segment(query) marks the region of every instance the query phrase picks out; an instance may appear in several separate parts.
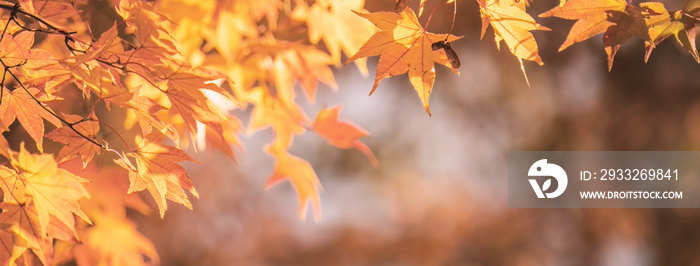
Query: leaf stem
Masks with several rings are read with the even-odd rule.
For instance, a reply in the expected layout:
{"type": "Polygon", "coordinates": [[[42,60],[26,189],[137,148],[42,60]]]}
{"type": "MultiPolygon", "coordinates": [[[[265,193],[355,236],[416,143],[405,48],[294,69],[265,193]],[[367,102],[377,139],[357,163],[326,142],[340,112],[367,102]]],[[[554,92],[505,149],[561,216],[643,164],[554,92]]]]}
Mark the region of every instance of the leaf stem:
{"type": "MultiPolygon", "coordinates": [[[[10,75],[20,86],[40,107],[66,125],[73,131],[81,137],[98,146],[103,149],[106,147],[98,143],[94,140],[86,136],[80,132],[75,128],[73,123],[70,123],[46,107],[44,103],[37,99],[19,79],[13,72],[9,70],[9,68],[1,58],[0,63],[4,67],[5,73],[9,73],[10,75]]],[[[1,89],[4,90],[4,88],[1,89]]]]}
{"type": "Polygon", "coordinates": [[[99,119],[89,119],[92,121],[96,121],[106,126],[114,132],[125,145],[129,151],[134,152],[134,150],[130,148],[130,147],[123,137],[119,134],[119,132],[115,130],[112,126],[105,122],[99,119]]]}
{"type": "Polygon", "coordinates": [[[456,18],[457,8],[457,1],[455,0],[454,3],[453,17],[452,20],[450,29],[448,33],[448,35],[445,40],[445,43],[448,40],[449,36],[450,33],[451,35],[454,28],[456,18]]]}
{"type": "Polygon", "coordinates": [[[115,150],[110,148],[106,148],[107,151],[115,153],[118,157],[120,157],[122,161],[124,161],[126,166],[128,167],[130,171],[135,172],[138,170],[134,168],[133,169],[131,163],[123,156],[118,152],[115,150]]]}
{"type": "Polygon", "coordinates": [[[442,3],[443,0],[438,0],[438,1],[431,12],[425,25],[423,29],[423,33],[426,33],[427,31],[427,29],[431,21],[433,16],[436,11],[438,6],[442,3]]]}

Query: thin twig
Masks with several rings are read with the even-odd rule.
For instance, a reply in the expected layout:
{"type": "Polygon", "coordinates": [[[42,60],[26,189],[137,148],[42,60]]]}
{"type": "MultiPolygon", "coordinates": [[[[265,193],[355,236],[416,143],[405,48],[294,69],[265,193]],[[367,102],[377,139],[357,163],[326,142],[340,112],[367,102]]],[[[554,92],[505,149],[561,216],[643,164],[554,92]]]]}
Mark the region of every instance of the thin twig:
{"type": "Polygon", "coordinates": [[[2,59],[0,59],[0,64],[5,68],[5,72],[10,74],[10,75],[20,86],[40,107],[50,114],[69,127],[73,131],[81,137],[98,146],[104,149],[105,147],[94,140],[86,136],[80,132],[76,128],[75,130],[74,124],[67,122],[66,120],[59,116],[51,110],[46,107],[44,103],[37,99],[20,80],[13,72],[8,70],[8,67],[2,59]]]}

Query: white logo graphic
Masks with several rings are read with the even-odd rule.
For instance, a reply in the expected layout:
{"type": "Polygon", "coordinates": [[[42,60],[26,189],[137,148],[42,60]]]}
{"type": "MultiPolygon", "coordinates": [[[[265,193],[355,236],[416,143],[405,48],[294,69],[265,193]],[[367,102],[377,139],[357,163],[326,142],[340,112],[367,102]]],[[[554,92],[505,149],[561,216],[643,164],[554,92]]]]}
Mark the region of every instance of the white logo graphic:
{"type": "Polygon", "coordinates": [[[547,163],[547,159],[542,159],[535,162],[530,168],[528,172],[528,176],[547,176],[554,177],[557,181],[558,185],[555,191],[547,193],[543,193],[551,186],[551,179],[547,179],[543,184],[541,188],[535,179],[528,179],[530,183],[538,198],[555,198],[559,196],[564,192],[566,188],[568,183],[568,179],[566,173],[563,168],[555,164],[547,163]]]}

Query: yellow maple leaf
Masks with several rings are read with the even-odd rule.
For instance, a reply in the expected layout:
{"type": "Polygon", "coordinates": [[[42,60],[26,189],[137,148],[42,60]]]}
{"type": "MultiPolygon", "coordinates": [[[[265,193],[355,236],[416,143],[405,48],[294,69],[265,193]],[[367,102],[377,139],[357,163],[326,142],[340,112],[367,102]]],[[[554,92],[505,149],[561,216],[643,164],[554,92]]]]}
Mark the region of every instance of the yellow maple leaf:
{"type": "Polygon", "coordinates": [[[319,189],[321,189],[321,185],[311,165],[306,161],[290,154],[283,150],[276,148],[277,145],[270,145],[267,151],[277,159],[275,169],[265,185],[268,189],[280,182],[284,180],[289,180],[292,184],[297,193],[299,200],[299,218],[304,220],[307,208],[309,202],[313,209],[315,220],[321,222],[321,208],[319,194],[319,189]]]}
{"type": "Polygon", "coordinates": [[[265,88],[257,87],[251,93],[251,98],[255,104],[255,107],[251,113],[250,120],[248,127],[251,133],[255,131],[270,127],[274,130],[275,136],[274,145],[280,150],[286,150],[291,146],[294,135],[302,134],[305,130],[304,126],[310,120],[302,111],[298,104],[294,102],[281,100],[264,93],[265,88]]]}
{"type": "Polygon", "coordinates": [[[103,214],[95,217],[95,225],[87,229],[85,245],[93,252],[89,257],[93,260],[89,260],[81,256],[76,258],[83,262],[90,264],[105,265],[144,265],[143,256],[150,258],[152,263],[158,264],[159,260],[156,250],[152,242],[138,231],[134,223],[125,218],[117,217],[103,214]]]}
{"type": "Polygon", "coordinates": [[[689,19],[681,11],[677,11],[672,14],[668,12],[662,3],[654,2],[639,3],[641,7],[650,15],[645,17],[645,21],[647,26],[650,40],[645,42],[646,51],[645,58],[645,62],[647,62],[652,51],[660,42],[673,35],[674,35],[679,44],[691,54],[696,61],[700,63],[700,57],[695,46],[695,42],[693,37],[695,33],[695,29],[694,22],[688,23],[683,22],[689,19]]]}
{"type": "MultiPolygon", "coordinates": [[[[24,187],[24,193],[31,198],[31,202],[36,208],[41,228],[45,230],[49,225],[50,219],[56,219],[66,226],[72,229],[74,235],[74,214],[81,218],[89,224],[90,220],[80,208],[77,200],[81,198],[89,198],[89,195],[81,183],[87,182],[87,181],[59,167],[51,154],[41,154],[37,155],[29,153],[22,144],[19,151],[15,156],[11,157],[11,165],[15,171],[18,182],[22,182],[24,187]]],[[[13,193],[17,194],[22,192],[15,189],[13,193]]]]}
{"type": "MultiPolygon", "coordinates": [[[[180,142],[179,133],[172,124],[166,123],[157,117],[156,114],[167,109],[147,96],[136,95],[139,94],[134,92],[135,96],[122,106],[128,108],[128,114],[132,114],[125,119],[125,124],[138,122],[141,129],[141,134],[146,135],[151,134],[155,130],[162,132],[168,137],[173,140],[176,146],[178,146],[180,142]]],[[[130,129],[130,126],[125,127],[130,129]]]]}
{"type": "MultiPolygon", "coordinates": [[[[380,31],[376,33],[361,47],[359,52],[349,59],[348,63],[361,58],[380,55],[374,85],[370,94],[374,92],[381,80],[408,72],[409,78],[415,90],[418,94],[426,111],[430,116],[429,99],[435,78],[434,62],[436,58],[432,49],[432,44],[442,41],[448,43],[461,38],[450,34],[436,34],[427,32],[419,23],[413,9],[407,8],[400,13],[388,12],[362,13],[354,12],[367,19],[378,27],[380,31]]],[[[451,68],[449,63],[447,66],[451,68]]]]}
{"type": "Polygon", "coordinates": [[[35,155],[28,152],[22,142],[19,152],[13,152],[9,158],[12,168],[0,167],[0,186],[4,195],[1,207],[4,211],[0,215],[0,223],[5,224],[19,238],[13,238],[13,246],[10,261],[14,261],[24,254],[27,249],[31,249],[44,263],[50,258],[51,240],[56,238],[68,241],[76,241],[77,237],[74,214],[90,224],[91,222],[80,206],[77,201],[82,198],[90,198],[82,183],[87,181],[59,167],[52,155],[48,154],[35,155]]]}
{"type": "Polygon", "coordinates": [[[293,84],[298,80],[309,102],[314,104],[317,86],[319,81],[327,85],[332,89],[337,89],[332,70],[327,66],[332,64],[333,60],[325,53],[310,46],[293,45],[288,49],[281,50],[276,56],[274,60],[273,74],[277,96],[293,102],[294,98],[293,91],[294,91],[293,84]]]}
{"type": "Polygon", "coordinates": [[[608,15],[606,11],[619,11],[621,12],[625,10],[626,2],[623,0],[584,1],[570,0],[563,5],[558,6],[546,12],[539,15],[539,17],[547,17],[554,16],[571,20],[577,20],[570,31],[565,41],[559,49],[560,52],[576,42],[580,42],[604,31],[614,23],[608,21],[608,15]]]}
{"type": "Polygon", "coordinates": [[[185,152],[172,146],[161,144],[165,137],[161,132],[155,131],[144,137],[137,135],[136,140],[138,147],[132,152],[126,154],[126,156],[136,159],[136,166],[125,160],[115,160],[116,163],[129,171],[130,186],[128,192],[129,193],[137,192],[146,189],[151,194],[158,206],[162,218],[167,208],[166,199],[179,203],[192,210],[192,206],[183,188],[198,198],[199,196],[190,180],[190,178],[183,167],[176,163],[182,161],[194,161],[185,152]]]}
{"type": "Polygon", "coordinates": [[[490,24],[493,29],[497,46],[500,48],[500,42],[504,41],[513,55],[520,59],[530,60],[542,65],[544,65],[538,53],[538,46],[533,35],[530,31],[535,30],[550,30],[539,24],[528,14],[524,10],[524,4],[519,4],[512,0],[479,0],[482,25],[481,38],[490,24]]]}
{"type": "MultiPolygon", "coordinates": [[[[331,56],[333,62],[339,63],[341,51],[348,57],[358,52],[367,37],[376,32],[374,28],[371,24],[352,13],[351,10],[360,11],[364,11],[364,0],[324,0],[317,1],[309,8],[307,21],[310,43],[315,44],[323,40],[331,56]]],[[[366,59],[360,59],[356,61],[357,66],[363,74],[367,74],[366,59]]]]}
{"type": "Polygon", "coordinates": [[[623,0],[609,0],[595,1],[571,0],[562,5],[554,8],[540,15],[540,17],[554,16],[577,21],[572,27],[564,44],[560,47],[560,51],[574,43],[582,41],[600,33],[604,32],[603,39],[605,50],[608,56],[608,70],[611,70],[616,52],[619,50],[620,45],[629,39],[630,37],[635,36],[651,44],[652,42],[649,33],[649,29],[645,21],[646,14],[643,14],[643,9],[639,7],[630,5],[623,0]]]}

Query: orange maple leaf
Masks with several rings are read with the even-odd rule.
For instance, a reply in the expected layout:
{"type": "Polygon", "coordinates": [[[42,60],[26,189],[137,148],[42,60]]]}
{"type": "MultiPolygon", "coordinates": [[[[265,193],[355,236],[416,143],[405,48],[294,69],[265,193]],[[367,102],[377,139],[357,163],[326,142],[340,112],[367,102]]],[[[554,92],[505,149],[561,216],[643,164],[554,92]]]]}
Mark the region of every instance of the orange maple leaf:
{"type": "Polygon", "coordinates": [[[524,10],[525,6],[513,0],[479,0],[482,23],[481,38],[490,24],[493,29],[497,46],[500,50],[500,42],[504,41],[513,55],[520,59],[530,60],[542,65],[544,65],[538,53],[538,46],[533,35],[530,31],[535,30],[550,30],[550,29],[540,25],[528,14],[524,10]]]}
{"type": "Polygon", "coordinates": [[[565,41],[560,48],[559,51],[563,50],[574,43],[582,41],[600,33],[604,32],[603,39],[606,52],[608,56],[608,69],[611,70],[615,54],[619,49],[620,45],[634,35],[651,44],[651,40],[641,7],[629,5],[623,0],[603,0],[597,1],[575,0],[571,0],[562,5],[558,6],[540,15],[540,17],[545,17],[554,16],[571,20],[577,20],[570,31],[565,41]]]}
{"type": "Polygon", "coordinates": [[[44,109],[32,98],[39,94],[38,89],[32,88],[28,88],[33,95],[27,93],[24,89],[20,88],[10,91],[6,88],[2,88],[2,96],[0,104],[0,122],[4,125],[10,125],[16,118],[35,142],[39,151],[43,153],[43,146],[44,124],[42,118],[50,122],[57,127],[61,125],[60,121],[50,113],[44,109]]]}
{"type": "Polygon", "coordinates": [[[321,222],[321,205],[319,196],[319,192],[321,185],[311,165],[306,161],[298,157],[291,155],[284,150],[280,150],[274,145],[269,145],[267,151],[277,159],[275,169],[270,177],[264,185],[267,189],[284,180],[289,180],[296,191],[299,199],[299,219],[304,219],[308,207],[307,202],[312,205],[315,221],[321,222]]]}
{"type": "Polygon", "coordinates": [[[188,71],[179,71],[173,72],[169,69],[164,71],[172,72],[167,74],[167,88],[164,92],[171,104],[170,111],[174,111],[178,113],[187,127],[194,142],[198,131],[197,126],[197,121],[207,126],[222,139],[224,138],[224,125],[228,120],[224,113],[214,106],[212,102],[204,95],[203,90],[209,90],[219,93],[222,97],[229,100],[233,100],[232,96],[218,86],[208,82],[213,78],[207,78],[188,71]]]}
{"type": "Polygon", "coordinates": [[[327,85],[332,89],[338,89],[332,71],[328,66],[334,61],[327,54],[311,46],[299,45],[293,45],[288,49],[284,49],[277,54],[274,62],[273,75],[277,92],[277,97],[292,101],[294,100],[293,89],[293,84],[298,80],[307,98],[310,103],[314,103],[318,80],[327,85]]]}
{"type": "Polygon", "coordinates": [[[78,11],[72,4],[76,4],[68,1],[42,0],[19,0],[18,2],[24,10],[31,14],[37,15],[46,21],[50,22],[54,25],[58,25],[54,22],[62,21],[69,17],[74,16],[79,16],[78,11]]]}
{"type": "Polygon", "coordinates": [[[25,31],[18,34],[14,37],[8,34],[4,36],[0,42],[0,58],[6,66],[16,66],[24,63],[29,55],[29,50],[32,46],[34,42],[34,32],[25,31]]]}
{"type": "MultiPolygon", "coordinates": [[[[370,95],[374,92],[381,80],[408,72],[410,81],[418,94],[426,111],[430,116],[429,99],[435,78],[435,71],[434,67],[435,57],[432,44],[441,41],[449,43],[461,38],[450,34],[436,34],[427,32],[419,23],[412,9],[407,8],[398,14],[393,12],[355,13],[367,19],[378,27],[380,31],[376,33],[361,47],[359,52],[350,58],[347,63],[361,58],[380,55],[376,73],[375,82],[370,95]]],[[[446,65],[451,68],[451,65],[446,65]]]]}
{"type": "Polygon", "coordinates": [[[627,3],[623,0],[584,1],[576,0],[571,0],[562,5],[558,6],[546,12],[539,15],[539,17],[547,17],[554,16],[571,20],[577,20],[570,31],[565,41],[558,50],[562,51],[574,43],[583,41],[597,34],[604,32],[607,28],[614,23],[608,21],[608,15],[607,11],[615,11],[624,12],[627,3]]]}
{"type": "Polygon", "coordinates": [[[343,106],[339,105],[331,108],[325,108],[319,112],[313,126],[314,131],[324,138],[331,144],[337,147],[346,149],[354,147],[365,154],[373,165],[378,165],[378,160],[366,144],[359,140],[360,137],[368,137],[370,134],[358,126],[346,121],[340,121],[338,116],[343,106]]]}
{"type": "Polygon", "coordinates": [[[190,180],[190,178],[183,167],[176,162],[185,161],[194,161],[185,152],[172,146],[159,144],[164,140],[164,135],[160,132],[156,131],[144,137],[137,135],[136,140],[138,148],[125,155],[136,160],[136,168],[127,160],[122,160],[116,159],[115,162],[122,167],[129,170],[130,185],[128,193],[138,192],[147,189],[158,205],[161,217],[163,217],[167,208],[166,199],[179,203],[192,210],[192,206],[183,188],[198,198],[199,196],[190,180]]]}
{"type": "Polygon", "coordinates": [[[23,82],[25,86],[31,87],[35,87],[45,92],[50,95],[63,87],[73,81],[73,73],[63,62],[55,58],[49,51],[36,48],[30,50],[25,64],[20,68],[26,78],[23,82]]]}
{"type": "MultiPolygon", "coordinates": [[[[57,157],[58,163],[63,162],[80,156],[84,170],[95,155],[94,154],[100,152],[100,147],[79,135],[72,129],[68,127],[60,127],[45,135],[47,137],[54,141],[65,144],[58,153],[57,157]]],[[[81,116],[70,114],[64,114],[65,120],[70,123],[82,122],[74,125],[73,128],[85,136],[91,139],[95,139],[99,129],[99,121],[84,121],[81,116]]]]}
{"type": "MultiPolygon", "coordinates": [[[[163,132],[168,137],[173,140],[176,145],[179,145],[180,139],[178,132],[172,124],[165,123],[154,114],[167,109],[153,100],[145,96],[137,95],[139,93],[134,91],[135,96],[126,103],[122,105],[124,107],[135,114],[135,117],[141,129],[142,135],[147,135],[152,133],[154,128],[158,131],[163,132]]],[[[138,88],[134,90],[138,91],[138,88]]]]}

